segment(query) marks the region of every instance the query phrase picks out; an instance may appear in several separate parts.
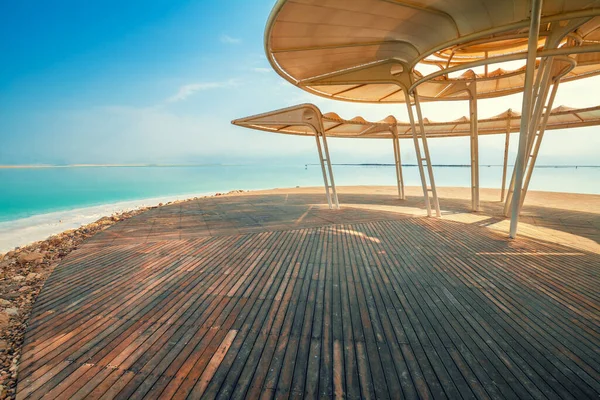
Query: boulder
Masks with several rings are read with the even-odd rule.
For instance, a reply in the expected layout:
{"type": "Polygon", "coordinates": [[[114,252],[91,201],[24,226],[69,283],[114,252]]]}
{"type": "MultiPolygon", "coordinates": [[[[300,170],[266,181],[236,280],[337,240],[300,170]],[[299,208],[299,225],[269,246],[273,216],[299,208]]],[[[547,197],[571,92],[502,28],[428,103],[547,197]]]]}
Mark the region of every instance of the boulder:
{"type": "Polygon", "coordinates": [[[14,317],[19,315],[19,310],[16,308],[8,308],[4,310],[4,313],[8,315],[10,317],[14,317]]]}
{"type": "Polygon", "coordinates": [[[41,262],[44,258],[44,254],[40,252],[34,251],[35,252],[21,254],[19,257],[19,261],[22,263],[26,263],[33,262],[37,263],[41,262]]]}
{"type": "Polygon", "coordinates": [[[33,273],[29,273],[26,277],[26,281],[30,282],[31,281],[37,280],[41,278],[41,274],[31,272],[33,273]]]}

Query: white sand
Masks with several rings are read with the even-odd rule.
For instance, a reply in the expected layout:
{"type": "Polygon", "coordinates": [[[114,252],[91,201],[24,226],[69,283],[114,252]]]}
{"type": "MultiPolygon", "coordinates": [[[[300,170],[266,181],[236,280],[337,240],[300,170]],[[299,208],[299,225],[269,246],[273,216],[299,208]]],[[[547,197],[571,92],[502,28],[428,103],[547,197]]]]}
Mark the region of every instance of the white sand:
{"type": "Polygon", "coordinates": [[[48,238],[50,236],[91,223],[105,216],[109,216],[115,213],[133,210],[141,207],[152,206],[172,201],[212,195],[215,193],[203,193],[199,194],[176,195],[120,202],[115,203],[36,215],[31,217],[4,222],[0,222],[0,254],[25,245],[48,238]]]}

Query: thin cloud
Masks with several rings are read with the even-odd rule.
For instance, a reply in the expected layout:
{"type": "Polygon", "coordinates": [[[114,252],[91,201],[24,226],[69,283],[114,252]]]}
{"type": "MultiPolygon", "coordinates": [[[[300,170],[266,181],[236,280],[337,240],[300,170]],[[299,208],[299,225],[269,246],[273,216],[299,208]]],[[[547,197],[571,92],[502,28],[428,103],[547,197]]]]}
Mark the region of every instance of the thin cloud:
{"type": "Polygon", "coordinates": [[[229,36],[229,35],[224,34],[220,36],[220,40],[222,43],[231,44],[237,44],[241,43],[241,39],[229,36]]]}
{"type": "Polygon", "coordinates": [[[270,68],[261,67],[257,67],[252,69],[254,72],[263,73],[268,73],[272,71],[270,68]]]}
{"type": "Polygon", "coordinates": [[[221,82],[210,82],[194,83],[181,86],[176,94],[168,98],[166,102],[176,102],[184,100],[196,93],[196,92],[214,89],[218,88],[222,88],[236,86],[237,82],[232,79],[227,81],[221,82]]]}

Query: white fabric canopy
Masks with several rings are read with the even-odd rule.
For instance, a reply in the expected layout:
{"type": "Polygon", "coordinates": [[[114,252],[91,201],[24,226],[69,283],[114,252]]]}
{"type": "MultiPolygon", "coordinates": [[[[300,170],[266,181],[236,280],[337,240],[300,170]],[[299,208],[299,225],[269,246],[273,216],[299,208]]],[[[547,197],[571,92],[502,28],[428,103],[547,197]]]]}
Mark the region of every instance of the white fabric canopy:
{"type": "MultiPolygon", "coordinates": [[[[286,108],[244,118],[237,119],[231,122],[239,126],[284,134],[303,135],[314,135],[320,122],[327,137],[356,138],[393,138],[396,131],[399,138],[412,138],[410,123],[397,121],[392,115],[380,121],[370,122],[359,116],[351,119],[344,119],[334,113],[323,114],[314,104],[302,104],[297,106],[286,108]],[[321,121],[314,123],[315,117],[321,121]]],[[[585,108],[572,108],[560,106],[552,110],[547,123],[546,130],[571,128],[600,125],[600,106],[585,108]]],[[[493,117],[478,120],[478,135],[500,134],[519,131],[521,120],[519,113],[509,110],[493,117]]],[[[453,121],[439,122],[424,118],[424,124],[427,138],[444,137],[470,136],[470,120],[466,116],[453,121]]]]}
{"type": "MultiPolygon", "coordinates": [[[[442,0],[431,2],[408,0],[280,0],[276,4],[267,23],[265,42],[267,57],[276,71],[287,80],[308,91],[326,97],[349,101],[374,102],[405,102],[405,95],[398,85],[385,77],[393,77],[401,66],[409,68],[415,81],[434,71],[465,65],[457,77],[449,73],[431,79],[419,86],[419,95],[422,101],[468,99],[468,94],[463,89],[465,83],[477,80],[477,98],[495,97],[522,91],[524,81],[524,68],[505,69],[492,65],[481,74],[468,71],[470,63],[494,57],[521,54],[523,65],[526,50],[528,21],[530,6],[529,1],[467,0],[442,0]]],[[[573,48],[574,53],[584,47],[598,47],[600,32],[600,0],[544,0],[542,13],[543,19],[539,44],[541,50],[555,24],[575,21],[572,34],[559,42],[561,48],[573,48]],[[575,19],[587,14],[587,19],[575,19]]],[[[568,59],[556,59],[556,73],[569,71],[562,81],[579,79],[600,73],[600,53],[596,52],[577,54],[568,59]]]]}

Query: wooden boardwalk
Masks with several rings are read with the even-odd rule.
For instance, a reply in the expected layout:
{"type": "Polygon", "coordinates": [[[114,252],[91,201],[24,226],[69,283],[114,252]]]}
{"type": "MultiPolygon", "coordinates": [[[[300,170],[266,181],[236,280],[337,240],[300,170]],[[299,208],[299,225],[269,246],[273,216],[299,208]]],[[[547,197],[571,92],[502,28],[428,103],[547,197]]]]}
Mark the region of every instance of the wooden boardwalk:
{"type": "MultiPolygon", "coordinates": [[[[281,191],[204,199],[151,210],[106,230],[69,255],[53,272],[34,306],[19,370],[18,397],[22,399],[47,398],[330,398],[566,398],[583,399],[600,397],[600,254],[539,237],[508,241],[505,234],[479,223],[467,223],[447,218],[437,219],[390,211],[389,207],[402,203],[389,192],[347,190],[340,195],[342,211],[325,209],[321,191],[281,191]]],[[[571,236],[597,240],[598,209],[572,221],[571,236]]],[[[569,224],[552,224],[552,218],[564,218],[551,211],[528,211],[541,221],[567,231],[569,224]]],[[[419,198],[408,199],[408,206],[419,210],[419,198]]],[[[586,197],[583,201],[598,205],[600,197],[586,197]]],[[[447,215],[455,215],[462,203],[458,202],[447,215]]]]}

